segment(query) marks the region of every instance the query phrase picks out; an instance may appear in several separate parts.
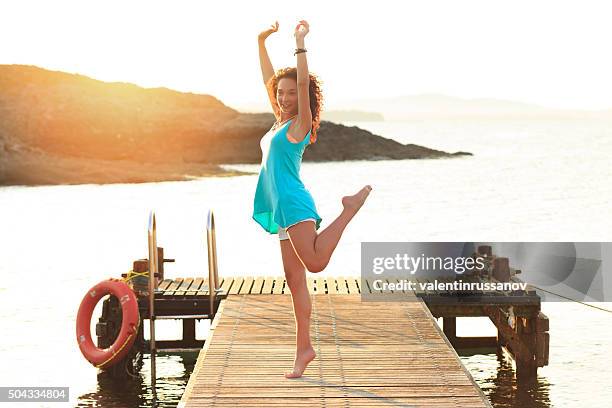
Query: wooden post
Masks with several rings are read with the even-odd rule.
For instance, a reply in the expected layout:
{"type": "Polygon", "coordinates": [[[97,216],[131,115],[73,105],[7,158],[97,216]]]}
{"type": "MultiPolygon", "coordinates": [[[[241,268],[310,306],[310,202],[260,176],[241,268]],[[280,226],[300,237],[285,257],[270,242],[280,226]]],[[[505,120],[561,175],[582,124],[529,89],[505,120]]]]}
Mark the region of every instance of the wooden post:
{"type": "Polygon", "coordinates": [[[520,351],[515,351],[516,374],[517,382],[520,383],[531,383],[536,380],[537,376],[536,343],[536,334],[535,319],[530,317],[531,318],[521,318],[517,319],[517,333],[526,347],[520,351]]]}
{"type": "Polygon", "coordinates": [[[493,277],[497,280],[501,282],[508,282],[510,279],[510,274],[509,259],[505,257],[498,257],[493,260],[493,277]]]}
{"type": "MultiPolygon", "coordinates": [[[[131,279],[132,288],[137,296],[137,297],[141,297],[148,296],[148,278],[144,276],[138,276],[131,279]]],[[[133,262],[133,271],[140,273],[148,271],[148,259],[140,259],[133,262]]]]}
{"type": "Polygon", "coordinates": [[[164,251],[163,247],[157,247],[158,258],[159,262],[158,269],[158,277],[157,281],[159,285],[160,282],[164,280],[164,261],[165,263],[164,256],[164,251]]]}
{"type": "Polygon", "coordinates": [[[148,271],[148,259],[140,259],[133,262],[133,271],[136,272],[144,272],[148,271]]]}
{"type": "Polygon", "coordinates": [[[443,317],[443,331],[447,338],[448,338],[452,345],[456,345],[456,317],[443,317]]]}
{"type": "Polygon", "coordinates": [[[502,357],[503,353],[503,347],[506,346],[506,341],[505,343],[504,338],[500,329],[495,322],[495,321],[492,317],[491,320],[496,326],[497,332],[497,355],[502,357]]]}
{"type": "Polygon", "coordinates": [[[192,346],[196,341],[196,327],[195,325],[196,319],[182,319],[183,332],[182,341],[185,346],[190,345],[192,346]]]}
{"type": "Polygon", "coordinates": [[[492,247],[488,245],[479,245],[477,249],[478,253],[487,257],[491,257],[492,255],[492,247]]]}
{"type": "Polygon", "coordinates": [[[539,312],[536,322],[536,361],[538,368],[549,364],[549,347],[550,337],[548,332],[549,328],[549,321],[547,316],[541,312],[539,312]]]}
{"type": "Polygon", "coordinates": [[[536,319],[539,311],[535,311],[528,316],[530,317],[517,316],[514,328],[508,324],[507,318],[498,307],[492,307],[487,309],[490,318],[496,326],[498,331],[498,351],[502,356],[504,348],[509,351],[516,364],[516,372],[517,382],[524,383],[529,383],[537,378],[537,369],[538,365],[537,354],[537,334],[536,319]]]}

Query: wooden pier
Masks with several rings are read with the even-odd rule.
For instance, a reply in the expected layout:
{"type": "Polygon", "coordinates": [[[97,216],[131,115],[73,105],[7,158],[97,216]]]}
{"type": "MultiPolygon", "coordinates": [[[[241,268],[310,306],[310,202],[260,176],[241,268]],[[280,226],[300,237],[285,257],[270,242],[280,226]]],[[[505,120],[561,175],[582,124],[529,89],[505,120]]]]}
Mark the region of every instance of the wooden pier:
{"type": "MultiPolygon", "coordinates": [[[[290,290],[284,277],[219,277],[217,273],[213,216],[209,213],[208,232],[209,278],[199,277],[164,279],[164,264],[175,260],[164,258],[163,248],[157,247],[155,235],[155,218],[152,212],[149,225],[149,259],[136,260],[132,270],[122,275],[136,293],[141,321],[150,319],[151,340],[144,340],[143,323],[126,358],[109,368],[114,377],[137,370],[143,353],[151,353],[152,388],[155,396],[155,355],[159,352],[195,351],[199,353],[196,365],[178,407],[239,406],[330,406],[491,407],[490,403],[460,360],[453,347],[495,347],[498,352],[505,351],[516,362],[518,382],[530,381],[536,377],[538,367],[548,364],[548,318],[540,312],[540,299],[533,288],[509,292],[455,292],[447,290],[396,290],[399,300],[372,301],[361,296],[379,293],[373,281],[359,277],[325,277],[315,274],[308,274],[307,285],[312,301],[311,336],[317,356],[299,379],[285,379],[284,372],[292,367],[295,349],[295,329],[290,290]],[[499,331],[496,337],[461,338],[456,336],[456,316],[488,316],[499,331]],[[183,339],[155,341],[154,322],[161,319],[182,320],[183,339]],[[207,340],[196,340],[195,324],[198,319],[213,319],[207,340]],[[436,319],[443,317],[443,329],[438,328],[436,319]]],[[[509,267],[508,259],[492,256],[490,246],[480,246],[477,252],[488,260],[486,269],[460,277],[463,281],[488,282],[520,282],[517,276],[520,272],[509,267]]],[[[102,316],[96,327],[99,348],[110,347],[121,327],[121,306],[112,295],[104,304],[102,316]]],[[[393,278],[386,283],[399,282],[393,278]]]]}
{"type": "MultiPolygon", "coordinates": [[[[500,352],[504,352],[516,362],[517,378],[519,382],[530,382],[537,378],[537,368],[548,364],[549,336],[549,320],[540,310],[540,299],[533,288],[529,288],[525,291],[520,293],[491,292],[486,294],[479,292],[459,297],[447,291],[427,291],[403,292],[402,296],[417,296],[424,304],[435,318],[442,317],[445,336],[454,348],[495,348],[500,352]],[[498,330],[497,336],[485,337],[457,337],[456,332],[456,317],[488,317],[498,330]]],[[[177,315],[182,310],[187,310],[196,315],[205,315],[210,312],[210,308],[205,300],[208,296],[208,280],[203,278],[180,278],[175,280],[167,279],[159,284],[160,293],[156,295],[157,314],[177,315]]],[[[276,277],[229,277],[221,279],[220,286],[221,290],[218,301],[232,295],[257,294],[291,294],[283,276],[276,277]]],[[[377,293],[372,282],[355,277],[315,277],[311,275],[306,279],[310,294],[348,294],[377,293]]],[[[176,348],[201,347],[203,342],[195,340],[195,318],[183,317],[183,341],[160,341],[160,347],[176,348]]],[[[516,270],[507,268],[507,260],[501,263],[507,270],[502,274],[498,272],[504,268],[493,269],[494,276],[488,277],[488,281],[519,281],[516,270]],[[506,280],[500,275],[506,274],[506,280]]],[[[463,282],[476,281],[482,278],[475,276],[463,276],[463,282]]],[[[146,317],[146,305],[143,312],[146,317]]]]}
{"type": "Polygon", "coordinates": [[[228,280],[229,294],[221,303],[205,345],[201,352],[178,407],[247,406],[361,407],[388,406],[434,407],[491,407],[490,403],[461,362],[451,345],[438,327],[423,301],[415,298],[409,302],[362,302],[357,279],[308,279],[312,294],[311,336],[317,356],[299,379],[285,379],[283,373],[292,367],[295,348],[295,329],[290,295],[283,294],[286,290],[285,279],[240,278],[228,280]],[[357,291],[350,295],[350,287],[357,291]]]}

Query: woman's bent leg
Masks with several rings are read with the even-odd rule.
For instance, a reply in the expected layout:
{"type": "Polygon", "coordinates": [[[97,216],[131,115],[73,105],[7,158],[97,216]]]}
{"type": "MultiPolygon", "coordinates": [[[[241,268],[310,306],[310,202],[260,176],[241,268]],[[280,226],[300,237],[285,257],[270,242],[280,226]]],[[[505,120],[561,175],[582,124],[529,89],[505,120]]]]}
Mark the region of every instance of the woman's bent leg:
{"type": "Polygon", "coordinates": [[[340,215],[326,228],[317,235],[314,222],[301,222],[290,227],[287,230],[292,245],[296,253],[303,264],[310,272],[321,272],[327,266],[336,247],[347,225],[363,205],[371,190],[371,186],[367,185],[357,193],[351,196],[346,196],[342,198],[343,209],[340,215]]]}

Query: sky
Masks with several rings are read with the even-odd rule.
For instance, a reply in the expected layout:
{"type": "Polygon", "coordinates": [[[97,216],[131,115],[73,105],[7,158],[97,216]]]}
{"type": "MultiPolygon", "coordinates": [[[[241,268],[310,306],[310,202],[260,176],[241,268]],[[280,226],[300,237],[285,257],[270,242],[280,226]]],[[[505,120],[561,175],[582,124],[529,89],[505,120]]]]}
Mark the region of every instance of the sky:
{"type": "Polygon", "coordinates": [[[311,26],[305,41],[309,70],[321,77],[326,109],[348,109],[357,100],[429,93],[436,93],[465,98],[491,98],[517,101],[555,108],[580,109],[612,109],[612,53],[610,49],[612,4],[608,1],[489,0],[349,1],[165,1],[3,0],[0,4],[0,64],[25,64],[89,76],[104,81],[130,82],[146,87],[162,86],[181,91],[214,95],[228,105],[237,108],[267,102],[258,61],[257,34],[278,19],[279,31],[268,38],[267,47],[275,69],[296,64],[293,30],[299,20],[306,19],[311,26]]]}

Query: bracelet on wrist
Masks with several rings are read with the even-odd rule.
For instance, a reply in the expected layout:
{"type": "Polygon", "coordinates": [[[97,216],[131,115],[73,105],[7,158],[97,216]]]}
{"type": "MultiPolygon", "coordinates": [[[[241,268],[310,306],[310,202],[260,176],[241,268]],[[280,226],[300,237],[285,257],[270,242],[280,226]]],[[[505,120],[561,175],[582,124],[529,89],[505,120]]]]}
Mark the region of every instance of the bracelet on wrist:
{"type": "Polygon", "coordinates": [[[294,54],[295,55],[299,54],[298,53],[306,52],[308,51],[304,48],[296,48],[294,54]]]}

